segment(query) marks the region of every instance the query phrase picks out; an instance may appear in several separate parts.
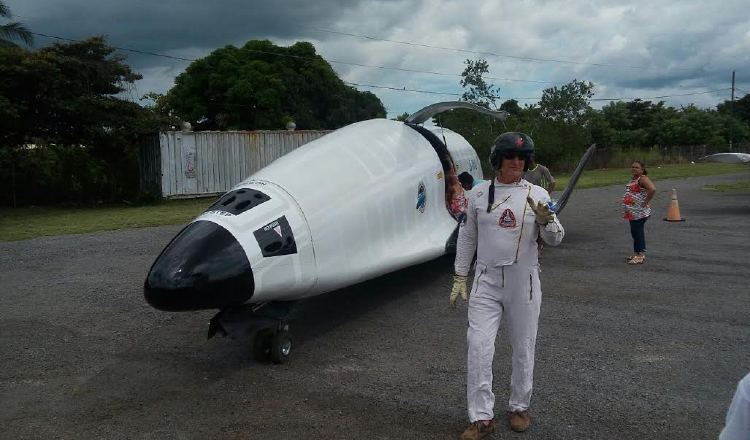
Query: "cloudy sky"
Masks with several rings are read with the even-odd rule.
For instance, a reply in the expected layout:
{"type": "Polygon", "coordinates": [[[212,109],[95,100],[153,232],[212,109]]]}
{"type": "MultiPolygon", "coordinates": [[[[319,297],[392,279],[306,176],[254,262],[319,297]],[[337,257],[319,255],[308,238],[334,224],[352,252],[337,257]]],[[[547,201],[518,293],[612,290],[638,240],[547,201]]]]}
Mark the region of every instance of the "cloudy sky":
{"type": "MultiPolygon", "coordinates": [[[[82,39],[94,35],[104,35],[112,46],[196,60],[225,45],[241,46],[250,39],[268,39],[281,46],[309,40],[345,81],[376,94],[385,104],[389,117],[415,111],[434,102],[458,99],[462,91],[459,83],[465,60],[483,58],[491,65],[487,81],[498,88],[503,100],[513,98],[524,104],[535,104],[545,88],[562,85],[576,78],[595,83],[594,107],[601,107],[607,98],[662,100],[675,107],[692,103],[707,108],[730,98],[732,70],[736,71],[736,98],[750,93],[750,15],[747,0],[727,0],[717,3],[704,0],[650,0],[620,1],[596,0],[362,0],[212,0],[4,0],[16,19],[33,32],[70,39],[82,39]]],[[[128,63],[144,77],[129,94],[133,100],[150,91],[165,93],[190,62],[124,51],[128,63]]],[[[37,35],[36,48],[59,41],[37,35]]]]}

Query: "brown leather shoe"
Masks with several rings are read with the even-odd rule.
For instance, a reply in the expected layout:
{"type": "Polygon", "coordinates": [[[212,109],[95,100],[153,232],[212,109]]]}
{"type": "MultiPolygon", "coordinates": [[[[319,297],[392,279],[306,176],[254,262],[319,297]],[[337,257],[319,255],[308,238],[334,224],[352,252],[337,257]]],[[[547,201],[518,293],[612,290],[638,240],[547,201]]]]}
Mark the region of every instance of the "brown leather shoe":
{"type": "Polygon", "coordinates": [[[527,430],[529,426],[530,422],[530,416],[528,410],[524,411],[519,411],[509,412],[508,417],[509,424],[511,429],[516,432],[523,432],[527,430]]]}
{"type": "Polygon", "coordinates": [[[495,429],[495,423],[494,419],[490,420],[488,424],[485,424],[484,421],[479,420],[472,423],[467,428],[462,434],[460,438],[462,440],[480,440],[493,433],[495,429]]]}

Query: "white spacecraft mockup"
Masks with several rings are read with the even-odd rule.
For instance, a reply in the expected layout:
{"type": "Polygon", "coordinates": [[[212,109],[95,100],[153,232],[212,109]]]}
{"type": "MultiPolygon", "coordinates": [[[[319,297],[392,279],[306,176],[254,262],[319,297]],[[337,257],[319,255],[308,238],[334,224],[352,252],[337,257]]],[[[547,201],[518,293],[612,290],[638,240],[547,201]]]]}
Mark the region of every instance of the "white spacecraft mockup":
{"type": "Polygon", "coordinates": [[[750,154],[746,153],[742,153],[736,152],[737,153],[728,152],[726,153],[718,153],[706,156],[699,159],[700,161],[704,161],[724,163],[735,163],[750,164],[750,154]]]}
{"type": "Polygon", "coordinates": [[[445,182],[464,171],[483,179],[479,157],[465,138],[449,130],[418,125],[440,112],[457,107],[470,108],[504,120],[506,112],[495,112],[463,102],[434,104],[416,113],[405,122],[382,119],[367,120],[344,127],[305,145],[273,162],[234,187],[182,230],[166,247],[153,264],[144,285],[145,299],[155,308],[167,311],[220,309],[209,325],[209,336],[255,331],[254,350],[256,358],[282,363],[288,358],[291,346],[287,316],[294,301],[346,287],[394,271],[431,260],[444,254],[450,237],[457,228],[457,221],[448,209],[446,193],[452,187],[445,182]]]}

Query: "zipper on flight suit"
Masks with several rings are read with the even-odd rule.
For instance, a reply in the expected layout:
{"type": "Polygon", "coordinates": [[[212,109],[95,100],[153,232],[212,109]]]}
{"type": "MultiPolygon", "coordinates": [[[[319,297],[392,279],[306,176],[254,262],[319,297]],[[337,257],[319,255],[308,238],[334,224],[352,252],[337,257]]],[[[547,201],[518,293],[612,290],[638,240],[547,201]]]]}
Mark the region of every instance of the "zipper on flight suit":
{"type": "Polygon", "coordinates": [[[477,288],[478,288],[481,277],[486,273],[487,269],[486,265],[481,265],[481,268],[478,263],[479,262],[475,262],[475,274],[474,281],[471,288],[471,293],[475,293],[477,288]]]}
{"type": "Polygon", "coordinates": [[[530,283],[529,300],[532,301],[533,301],[533,274],[530,274],[530,283]]]}

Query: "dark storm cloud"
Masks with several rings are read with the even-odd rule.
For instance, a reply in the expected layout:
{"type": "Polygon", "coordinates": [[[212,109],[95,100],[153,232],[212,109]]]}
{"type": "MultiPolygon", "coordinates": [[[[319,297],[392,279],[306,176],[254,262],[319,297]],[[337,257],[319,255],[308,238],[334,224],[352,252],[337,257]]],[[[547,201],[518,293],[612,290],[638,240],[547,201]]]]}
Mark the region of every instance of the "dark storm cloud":
{"type": "Polygon", "coordinates": [[[648,68],[635,71],[628,75],[614,75],[608,79],[610,86],[646,90],[658,90],[686,88],[694,88],[689,91],[724,89],[717,95],[728,100],[730,93],[732,70],[743,72],[745,79],[750,71],[750,59],[734,55],[745,52],[747,45],[748,22],[746,14],[730,14],[710,19],[710,14],[697,14],[689,19],[679,19],[671,22],[666,16],[656,21],[662,25],[661,34],[655,32],[644,46],[649,56],[633,61],[637,63],[644,62],[648,68]]]}
{"type": "MultiPolygon", "coordinates": [[[[7,3],[29,29],[35,32],[74,39],[82,39],[95,35],[104,35],[110,45],[160,53],[172,53],[190,48],[211,50],[231,44],[240,45],[248,40],[258,38],[289,39],[320,38],[326,36],[313,29],[328,26],[349,8],[356,6],[357,2],[340,0],[292,1],[208,1],[198,0],[176,1],[139,1],[124,2],[120,0],[48,2],[34,1],[28,3],[15,0],[7,3]]],[[[138,68],[164,64],[164,59],[129,53],[128,60],[138,68]]],[[[37,45],[45,45],[55,41],[37,36],[37,45]]]]}
{"type": "Polygon", "coordinates": [[[689,86],[710,89],[730,87],[732,70],[739,70],[746,73],[750,71],[750,59],[728,56],[720,54],[721,46],[707,36],[683,34],[674,36],[672,40],[653,43],[648,48],[648,55],[639,57],[621,57],[614,61],[637,68],[623,67],[619,69],[614,68],[602,69],[590,68],[588,71],[593,81],[606,83],[611,87],[620,87],[632,89],[658,90],[664,88],[689,86]]]}
{"type": "MultiPolygon", "coordinates": [[[[597,98],[675,95],[669,102],[676,105],[694,102],[709,107],[728,98],[729,92],[682,97],[678,94],[730,88],[731,71],[737,70],[738,87],[750,90],[750,21],[746,12],[746,0],[726,0],[717,8],[702,0],[654,2],[650,0],[527,0],[520,2],[441,0],[291,0],[241,1],[155,0],[5,0],[12,11],[31,31],[75,39],[105,34],[109,45],[193,59],[200,58],[225,45],[241,46],[250,39],[267,39],[284,46],[300,40],[311,41],[345,81],[361,84],[358,88],[375,92],[389,110],[389,116],[414,110],[442,99],[455,99],[465,59],[486,58],[504,98],[533,104],[547,87],[561,86],[574,79],[595,82],[597,98]],[[425,90],[429,93],[407,93],[407,89],[425,90]],[[320,32],[321,28],[343,33],[320,32]],[[367,39],[353,34],[374,36],[367,39]],[[435,90],[449,95],[434,95],[435,90]]],[[[144,76],[131,93],[135,98],[149,91],[166,92],[190,62],[125,52],[128,64],[144,76]]],[[[38,37],[36,46],[50,44],[55,40],[38,37]]]]}

